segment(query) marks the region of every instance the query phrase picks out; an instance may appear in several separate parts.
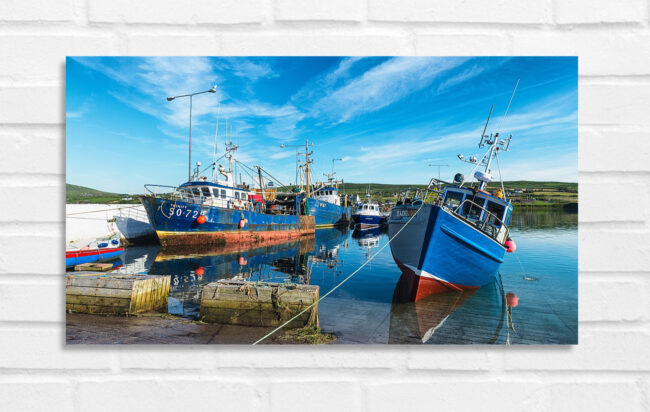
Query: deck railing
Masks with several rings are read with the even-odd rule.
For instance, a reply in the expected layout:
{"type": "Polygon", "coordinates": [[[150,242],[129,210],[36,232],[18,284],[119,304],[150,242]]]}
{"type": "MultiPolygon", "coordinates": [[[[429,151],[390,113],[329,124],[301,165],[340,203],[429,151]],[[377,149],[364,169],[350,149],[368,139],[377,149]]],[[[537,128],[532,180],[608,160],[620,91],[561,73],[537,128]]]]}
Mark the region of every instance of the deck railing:
{"type": "Polygon", "coordinates": [[[498,217],[494,213],[490,212],[484,207],[468,199],[464,199],[457,207],[443,206],[445,208],[449,210],[456,215],[468,222],[471,223],[484,233],[501,243],[503,243],[508,236],[509,230],[508,226],[498,217]],[[469,212],[465,214],[463,210],[466,203],[471,204],[470,208],[474,210],[474,206],[483,212],[492,217],[498,222],[500,226],[488,222],[487,216],[483,221],[480,218],[481,213],[479,213],[479,218],[475,220],[467,216],[469,212]],[[501,236],[502,228],[505,228],[505,235],[501,236]],[[503,237],[503,239],[499,239],[499,237],[503,237]]]}

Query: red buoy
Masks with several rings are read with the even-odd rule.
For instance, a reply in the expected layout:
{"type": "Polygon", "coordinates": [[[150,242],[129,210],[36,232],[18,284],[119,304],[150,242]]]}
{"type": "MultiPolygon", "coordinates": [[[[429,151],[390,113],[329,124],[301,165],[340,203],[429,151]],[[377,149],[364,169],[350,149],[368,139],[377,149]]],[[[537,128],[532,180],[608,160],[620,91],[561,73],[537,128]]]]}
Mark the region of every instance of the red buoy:
{"type": "Polygon", "coordinates": [[[509,307],[516,307],[518,304],[518,298],[514,293],[510,292],[509,291],[506,295],[506,302],[509,307]]]}
{"type": "Polygon", "coordinates": [[[506,250],[508,253],[512,253],[515,252],[516,248],[516,245],[514,241],[510,238],[508,238],[504,244],[505,248],[506,246],[506,250]]]}
{"type": "Polygon", "coordinates": [[[204,268],[202,266],[200,267],[195,270],[195,274],[199,277],[203,276],[204,272],[204,268]]]}
{"type": "Polygon", "coordinates": [[[204,215],[200,215],[197,219],[197,223],[200,224],[204,224],[206,221],[207,220],[205,216],[204,215]]]}

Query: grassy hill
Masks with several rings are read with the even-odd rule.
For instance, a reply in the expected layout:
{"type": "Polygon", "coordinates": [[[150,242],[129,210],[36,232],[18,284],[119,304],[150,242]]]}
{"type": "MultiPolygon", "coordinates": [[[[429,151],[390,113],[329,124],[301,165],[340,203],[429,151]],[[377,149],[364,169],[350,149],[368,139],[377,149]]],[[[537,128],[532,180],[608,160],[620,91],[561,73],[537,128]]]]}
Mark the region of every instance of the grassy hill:
{"type": "Polygon", "coordinates": [[[93,204],[98,203],[106,204],[115,203],[138,203],[138,198],[131,195],[106,192],[101,191],[87,187],[69,184],[66,184],[66,203],[70,204],[73,203],[89,203],[93,204]],[[129,198],[130,196],[131,200],[122,200],[125,198],[129,198]]]}
{"type": "MultiPolygon", "coordinates": [[[[569,203],[578,203],[578,184],[566,182],[508,181],[503,183],[506,191],[523,190],[523,193],[512,197],[513,202],[517,202],[534,206],[540,206],[561,205],[569,203]]],[[[105,192],[82,186],[66,184],[66,203],[138,203],[137,195],[122,194],[105,192]],[[132,200],[123,200],[130,197],[132,200]]],[[[394,195],[407,188],[425,188],[427,185],[422,185],[366,183],[346,183],[339,186],[342,193],[350,195],[358,195],[363,198],[368,189],[374,200],[384,201],[395,200],[394,195]]],[[[499,183],[495,182],[488,186],[489,191],[500,187],[499,183]]],[[[291,188],[279,188],[280,192],[291,188]]]]}
{"type": "MultiPolygon", "coordinates": [[[[569,203],[578,203],[578,184],[570,182],[562,182],[512,181],[507,181],[503,183],[507,192],[518,191],[523,191],[510,197],[513,202],[528,206],[562,206],[569,203]]],[[[350,195],[358,195],[363,198],[368,190],[373,199],[384,202],[396,199],[393,195],[407,188],[426,188],[426,185],[411,185],[405,184],[401,185],[389,184],[365,183],[347,183],[339,186],[341,192],[350,195]]],[[[488,185],[488,190],[492,190],[500,187],[500,182],[494,182],[488,185]]]]}

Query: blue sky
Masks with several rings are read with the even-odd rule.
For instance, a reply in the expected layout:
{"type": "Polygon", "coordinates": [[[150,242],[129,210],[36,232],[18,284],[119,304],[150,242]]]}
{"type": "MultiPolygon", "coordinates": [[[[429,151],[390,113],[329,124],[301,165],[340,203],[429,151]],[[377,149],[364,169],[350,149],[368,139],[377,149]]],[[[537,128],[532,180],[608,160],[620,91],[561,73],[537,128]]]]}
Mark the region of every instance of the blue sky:
{"type": "Polygon", "coordinates": [[[322,178],[331,171],[333,158],[343,158],[336,162],[337,177],[349,182],[424,184],[438,171],[427,164],[448,164],[440,170],[443,179],[449,179],[457,172],[468,174],[472,166],[458,161],[457,154],[469,155],[483,153],[476,147],[492,103],[495,107],[487,133],[513,134],[510,152],[500,155],[503,180],[550,180],[576,182],[578,161],[577,116],[578,97],[577,57],[474,58],[460,57],[226,57],[71,57],[66,63],[66,182],[114,192],[141,193],[145,183],[177,185],[187,180],[188,156],[189,100],[185,98],[167,102],[166,97],[206,90],[216,84],[219,91],[193,97],[192,126],[192,160],[208,165],[212,161],[215,136],[218,132],[218,153],[223,154],[226,122],[239,149],[235,157],[248,165],[261,165],[285,184],[295,180],[295,148],[280,148],[281,144],[304,144],[305,138],[314,143],[314,178],[322,178]],[[507,117],[501,121],[517,79],[521,80],[507,117]]]}

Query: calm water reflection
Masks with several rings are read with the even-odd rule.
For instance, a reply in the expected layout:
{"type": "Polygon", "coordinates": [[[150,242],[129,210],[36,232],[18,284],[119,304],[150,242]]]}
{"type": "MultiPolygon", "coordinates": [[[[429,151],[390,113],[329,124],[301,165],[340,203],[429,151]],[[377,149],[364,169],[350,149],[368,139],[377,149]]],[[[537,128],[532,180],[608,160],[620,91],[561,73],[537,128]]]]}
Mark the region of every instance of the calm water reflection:
{"type": "MultiPolygon", "coordinates": [[[[449,293],[430,297],[417,302],[404,302],[402,296],[401,273],[393,261],[389,247],[385,247],[372,261],[319,305],[320,324],[324,331],[336,334],[338,343],[506,343],[577,343],[577,215],[557,210],[516,211],[512,220],[511,234],[517,245],[516,253],[507,255],[498,278],[476,291],[467,293],[449,293]],[[508,301],[513,307],[507,306],[505,296],[509,293],[516,295],[519,302],[508,301]]],[[[363,230],[318,229],[315,236],[297,241],[247,250],[219,249],[198,255],[182,256],[160,251],[157,247],[129,248],[123,258],[122,271],[172,275],[169,312],[181,315],[197,317],[202,286],[218,279],[238,277],[261,281],[310,283],[321,286],[321,297],[388,243],[387,235],[378,229],[363,230]]]]}

